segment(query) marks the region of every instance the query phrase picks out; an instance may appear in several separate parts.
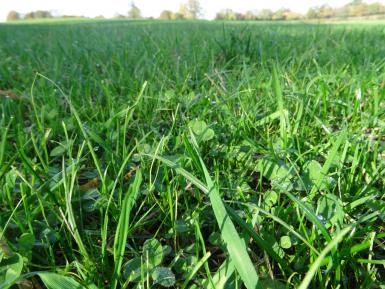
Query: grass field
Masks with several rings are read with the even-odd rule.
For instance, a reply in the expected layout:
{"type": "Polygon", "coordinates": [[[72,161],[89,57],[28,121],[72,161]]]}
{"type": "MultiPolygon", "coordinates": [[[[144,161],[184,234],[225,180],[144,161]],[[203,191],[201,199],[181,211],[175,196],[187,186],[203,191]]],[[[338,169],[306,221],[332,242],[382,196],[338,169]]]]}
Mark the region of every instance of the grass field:
{"type": "Polygon", "coordinates": [[[348,288],[385,288],[385,24],[230,23],[212,22],[99,21],[8,25],[0,26],[0,288],[113,288],[348,288]]]}

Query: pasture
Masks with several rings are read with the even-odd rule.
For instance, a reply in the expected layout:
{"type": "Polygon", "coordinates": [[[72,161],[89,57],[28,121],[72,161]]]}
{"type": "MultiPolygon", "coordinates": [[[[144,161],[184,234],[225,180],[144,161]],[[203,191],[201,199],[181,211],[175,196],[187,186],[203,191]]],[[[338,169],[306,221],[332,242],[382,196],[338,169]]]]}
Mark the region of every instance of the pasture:
{"type": "Polygon", "coordinates": [[[216,288],[385,288],[385,22],[324,24],[295,22],[117,21],[76,21],[6,24],[0,26],[0,287],[27,288],[216,288]]]}

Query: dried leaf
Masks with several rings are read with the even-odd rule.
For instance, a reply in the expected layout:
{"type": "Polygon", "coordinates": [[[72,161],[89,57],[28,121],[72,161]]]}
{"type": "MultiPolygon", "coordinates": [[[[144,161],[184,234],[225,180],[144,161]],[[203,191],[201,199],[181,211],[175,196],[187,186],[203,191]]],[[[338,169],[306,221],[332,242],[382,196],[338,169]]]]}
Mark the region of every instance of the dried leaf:
{"type": "Polygon", "coordinates": [[[91,180],[84,184],[80,186],[80,190],[83,192],[86,192],[92,189],[94,189],[98,187],[99,185],[99,180],[97,177],[92,179],[91,180]]]}
{"type": "Polygon", "coordinates": [[[17,94],[10,90],[1,90],[0,88],[0,97],[8,97],[15,100],[20,98],[17,94]]]}

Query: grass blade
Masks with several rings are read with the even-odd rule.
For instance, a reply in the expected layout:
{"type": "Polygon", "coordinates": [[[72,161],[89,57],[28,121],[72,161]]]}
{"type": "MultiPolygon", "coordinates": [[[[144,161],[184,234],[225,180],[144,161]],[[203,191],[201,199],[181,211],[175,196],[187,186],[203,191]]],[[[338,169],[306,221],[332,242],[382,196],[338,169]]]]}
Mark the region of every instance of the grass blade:
{"type": "Polygon", "coordinates": [[[142,179],[142,175],[140,169],[136,174],[134,182],[131,185],[128,192],[124,198],[119,220],[116,232],[114,243],[114,273],[111,288],[116,288],[120,276],[121,268],[122,263],[126,245],[127,238],[129,233],[129,225],[130,215],[131,211],[139,193],[139,189],[142,179]]]}
{"type": "Polygon", "coordinates": [[[60,288],[73,289],[86,289],[86,287],[85,287],[71,278],[69,277],[60,275],[55,273],[45,272],[43,272],[38,273],[38,274],[41,279],[46,287],[48,288],[46,289],[56,289],[60,288]]]}
{"type": "Polygon", "coordinates": [[[353,227],[347,227],[337,234],[320,253],[320,254],[316,259],[305,276],[305,277],[302,282],[298,288],[299,289],[304,289],[308,288],[310,284],[312,279],[316,273],[321,264],[323,260],[330,251],[335,248],[335,247],[352,228],[353,227]]]}
{"type": "Polygon", "coordinates": [[[321,170],[321,172],[317,180],[315,180],[315,184],[312,188],[311,192],[309,194],[310,199],[313,198],[316,193],[320,187],[324,179],[327,175],[332,164],[332,163],[336,157],[339,149],[341,145],[345,140],[347,136],[346,131],[345,131],[341,133],[337,139],[328,155],[328,156],[321,170]]]}
{"type": "Polygon", "coordinates": [[[228,213],[231,217],[238,225],[242,227],[246,234],[250,236],[262,250],[263,250],[273,259],[277,262],[286,270],[292,274],[292,270],[284,259],[279,256],[273,249],[270,244],[269,244],[256,233],[253,227],[248,224],[237,215],[237,214],[232,208],[225,204],[226,209],[228,213]]]}
{"type": "Polygon", "coordinates": [[[273,69],[273,86],[274,94],[276,98],[278,106],[278,110],[280,119],[280,135],[284,145],[285,149],[287,145],[287,119],[285,114],[282,90],[279,80],[276,66],[274,66],[273,69]]]}
{"type": "Polygon", "coordinates": [[[181,289],[184,289],[196,274],[200,268],[208,260],[212,253],[208,252],[202,257],[202,259],[198,261],[188,276],[185,280],[182,286],[181,285],[181,289]]]}
{"type": "Polygon", "coordinates": [[[212,285],[209,279],[205,280],[206,281],[202,284],[206,287],[204,288],[213,289],[221,289],[225,288],[226,283],[230,277],[231,277],[234,272],[235,268],[233,263],[230,258],[227,258],[222,264],[219,268],[215,274],[212,279],[212,282],[215,287],[212,287],[212,285]]]}
{"type": "Polygon", "coordinates": [[[286,195],[302,209],[306,216],[308,220],[314,224],[321,232],[326,240],[330,242],[331,238],[328,232],[325,227],[320,221],[317,217],[315,213],[307,206],[304,203],[289,192],[285,192],[286,195]]]}
{"type": "Polygon", "coordinates": [[[201,170],[203,171],[207,186],[208,194],[212,207],[215,216],[220,229],[222,237],[227,247],[230,257],[234,263],[234,265],[240,275],[241,278],[247,288],[261,288],[258,282],[258,275],[252,262],[249,256],[244,242],[239,235],[227,212],[224,204],[221,198],[217,187],[212,180],[202,159],[199,154],[193,133],[190,134],[193,144],[185,143],[190,154],[193,152],[200,162],[201,170]]]}

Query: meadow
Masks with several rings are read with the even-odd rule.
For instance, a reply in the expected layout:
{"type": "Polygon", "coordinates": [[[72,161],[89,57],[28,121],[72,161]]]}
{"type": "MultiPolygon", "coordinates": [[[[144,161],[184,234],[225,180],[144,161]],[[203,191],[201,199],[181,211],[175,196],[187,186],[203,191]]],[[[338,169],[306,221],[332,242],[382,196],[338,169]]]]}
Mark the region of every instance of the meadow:
{"type": "Polygon", "coordinates": [[[60,22],[4,24],[0,26],[0,288],[90,288],[230,288],[385,288],[385,22],[328,24],[284,22],[130,21],[60,22]]]}

